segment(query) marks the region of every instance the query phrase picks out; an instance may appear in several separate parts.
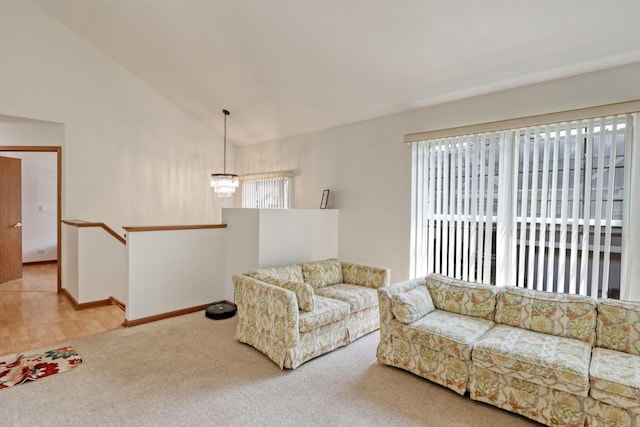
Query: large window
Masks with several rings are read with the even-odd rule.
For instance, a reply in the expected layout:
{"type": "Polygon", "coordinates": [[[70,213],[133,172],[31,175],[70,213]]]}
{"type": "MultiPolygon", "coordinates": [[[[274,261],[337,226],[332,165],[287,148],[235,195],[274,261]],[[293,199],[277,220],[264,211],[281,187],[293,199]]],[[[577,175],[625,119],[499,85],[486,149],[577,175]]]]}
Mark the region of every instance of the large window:
{"type": "Polygon", "coordinates": [[[291,195],[292,187],[291,180],[292,174],[289,172],[276,172],[271,173],[247,175],[240,177],[242,184],[242,208],[287,209],[291,207],[291,195]]]}
{"type": "Polygon", "coordinates": [[[625,194],[629,194],[629,148],[632,137],[632,115],[618,115],[492,132],[433,139],[413,142],[412,217],[412,273],[414,277],[434,272],[466,280],[604,297],[620,297],[622,240],[625,206],[625,194]]]}

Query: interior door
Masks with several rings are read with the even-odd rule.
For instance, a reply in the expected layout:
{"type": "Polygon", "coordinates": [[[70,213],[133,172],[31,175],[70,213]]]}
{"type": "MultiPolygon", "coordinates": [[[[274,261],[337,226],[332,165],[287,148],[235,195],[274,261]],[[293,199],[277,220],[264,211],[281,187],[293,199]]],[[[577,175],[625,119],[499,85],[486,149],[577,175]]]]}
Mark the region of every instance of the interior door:
{"type": "Polygon", "coordinates": [[[20,278],[22,277],[22,235],[21,212],[21,159],[0,157],[0,283],[20,278]]]}

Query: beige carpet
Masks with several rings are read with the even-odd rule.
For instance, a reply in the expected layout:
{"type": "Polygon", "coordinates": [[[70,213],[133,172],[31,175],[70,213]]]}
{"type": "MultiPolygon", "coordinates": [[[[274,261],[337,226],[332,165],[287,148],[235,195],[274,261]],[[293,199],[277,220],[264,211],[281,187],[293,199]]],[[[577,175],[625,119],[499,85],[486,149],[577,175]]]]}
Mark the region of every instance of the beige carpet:
{"type": "Polygon", "coordinates": [[[208,319],[200,312],[86,338],[70,342],[83,358],[84,364],[69,372],[0,391],[0,426],[77,425],[279,426],[347,425],[352,426],[521,426],[537,424],[502,410],[470,400],[404,371],[375,363],[378,332],[372,333],[349,345],[306,363],[294,371],[283,371],[255,349],[232,340],[237,318],[217,321],[208,319]]]}

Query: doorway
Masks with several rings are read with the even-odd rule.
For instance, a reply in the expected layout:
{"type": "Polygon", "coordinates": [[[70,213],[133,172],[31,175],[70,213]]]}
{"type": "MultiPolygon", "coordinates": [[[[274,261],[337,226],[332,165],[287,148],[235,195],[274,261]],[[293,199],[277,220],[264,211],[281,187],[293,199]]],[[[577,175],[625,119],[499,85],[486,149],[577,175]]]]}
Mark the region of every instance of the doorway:
{"type": "MultiPolygon", "coordinates": [[[[55,251],[57,263],[57,277],[56,281],[57,285],[57,292],[60,293],[62,288],[61,283],[61,203],[62,161],[61,146],[0,146],[0,157],[3,153],[14,152],[39,153],[55,153],[55,163],[56,167],[55,180],[55,188],[56,210],[55,215],[56,221],[56,246],[55,251]]],[[[43,204],[42,209],[47,209],[43,204]]]]}

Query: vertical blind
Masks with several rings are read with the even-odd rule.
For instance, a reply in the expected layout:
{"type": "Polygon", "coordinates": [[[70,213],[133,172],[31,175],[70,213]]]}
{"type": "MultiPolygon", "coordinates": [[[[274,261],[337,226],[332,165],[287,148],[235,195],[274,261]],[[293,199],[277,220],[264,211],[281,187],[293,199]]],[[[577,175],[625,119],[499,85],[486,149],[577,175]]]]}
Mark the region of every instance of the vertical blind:
{"type": "Polygon", "coordinates": [[[623,205],[625,190],[625,154],[631,138],[632,115],[620,115],[501,131],[413,142],[411,272],[414,277],[434,272],[466,280],[596,296],[610,296],[610,282],[619,290],[623,205]]]}
{"type": "Polygon", "coordinates": [[[291,185],[290,181],[291,177],[291,172],[275,172],[277,173],[246,175],[241,177],[242,185],[242,208],[285,209],[290,208],[291,185]]]}
{"type": "Polygon", "coordinates": [[[412,271],[415,276],[432,272],[472,281],[478,281],[487,283],[491,282],[494,225],[497,211],[496,186],[496,176],[499,158],[497,154],[500,133],[487,133],[413,143],[413,178],[412,259],[412,271]]]}

